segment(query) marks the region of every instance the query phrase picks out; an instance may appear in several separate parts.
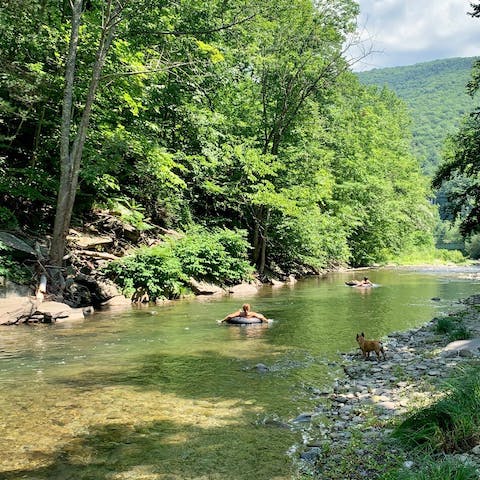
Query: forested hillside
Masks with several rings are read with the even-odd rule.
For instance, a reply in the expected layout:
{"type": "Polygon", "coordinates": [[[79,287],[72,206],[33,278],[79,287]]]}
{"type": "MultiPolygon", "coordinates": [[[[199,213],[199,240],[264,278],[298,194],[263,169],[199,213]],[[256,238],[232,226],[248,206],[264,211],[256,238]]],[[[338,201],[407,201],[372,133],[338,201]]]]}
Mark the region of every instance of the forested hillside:
{"type": "Polygon", "coordinates": [[[341,263],[365,265],[391,258],[405,250],[432,243],[433,214],[427,201],[428,185],[410,151],[409,119],[403,104],[392,93],[361,85],[342,55],[344,43],[356,26],[357,4],[351,0],[337,0],[335,9],[306,0],[167,2],[154,6],[147,0],[92,2],[57,2],[34,0],[27,2],[10,2],[0,11],[1,108],[0,119],[0,229],[49,237],[47,264],[59,270],[64,264],[66,237],[71,226],[99,225],[94,216],[107,213],[137,231],[140,245],[144,234],[159,227],[180,231],[186,240],[140,253],[124,283],[131,289],[152,288],[152,279],[178,280],[174,289],[188,276],[205,277],[223,283],[238,281],[246,255],[259,272],[310,272],[341,263]],[[242,257],[238,263],[221,260],[236,254],[242,257]],[[139,277],[144,274],[144,285],[135,284],[139,277]],[[223,276],[216,275],[222,266],[226,268],[223,276]]]}
{"type": "Polygon", "coordinates": [[[443,142],[448,134],[453,134],[460,124],[462,116],[473,109],[474,103],[471,97],[467,94],[466,85],[470,79],[472,65],[476,58],[453,58],[417,64],[409,66],[379,69],[358,73],[359,80],[366,85],[388,86],[402,99],[408,104],[413,121],[413,146],[422,163],[422,168],[425,173],[431,175],[440,162],[443,142]]]}

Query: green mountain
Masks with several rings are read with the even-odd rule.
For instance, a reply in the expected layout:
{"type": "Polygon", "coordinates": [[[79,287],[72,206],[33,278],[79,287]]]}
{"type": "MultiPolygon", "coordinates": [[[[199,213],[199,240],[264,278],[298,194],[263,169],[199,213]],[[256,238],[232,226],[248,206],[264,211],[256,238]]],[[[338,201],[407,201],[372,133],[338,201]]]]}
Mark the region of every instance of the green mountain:
{"type": "Polygon", "coordinates": [[[474,109],[475,101],[466,93],[466,85],[470,78],[472,63],[478,58],[455,58],[439,60],[407,66],[379,69],[358,73],[361,83],[369,85],[386,86],[395,92],[400,98],[404,100],[410,109],[412,118],[413,142],[414,151],[420,159],[423,170],[426,174],[431,174],[440,162],[443,143],[447,135],[455,131],[462,116],[474,109]]]}

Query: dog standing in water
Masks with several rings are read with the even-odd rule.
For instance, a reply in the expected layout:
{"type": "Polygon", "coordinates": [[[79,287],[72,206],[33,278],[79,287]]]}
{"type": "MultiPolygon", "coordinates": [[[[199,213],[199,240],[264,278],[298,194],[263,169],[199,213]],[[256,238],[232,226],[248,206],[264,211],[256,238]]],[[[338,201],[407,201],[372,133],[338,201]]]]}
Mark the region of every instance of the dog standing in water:
{"type": "Polygon", "coordinates": [[[366,360],[370,357],[370,352],[375,351],[377,356],[377,360],[380,360],[382,354],[385,361],[386,357],[385,351],[383,345],[380,341],[374,340],[366,340],[363,332],[356,335],[356,339],[363,354],[364,359],[366,360]]]}

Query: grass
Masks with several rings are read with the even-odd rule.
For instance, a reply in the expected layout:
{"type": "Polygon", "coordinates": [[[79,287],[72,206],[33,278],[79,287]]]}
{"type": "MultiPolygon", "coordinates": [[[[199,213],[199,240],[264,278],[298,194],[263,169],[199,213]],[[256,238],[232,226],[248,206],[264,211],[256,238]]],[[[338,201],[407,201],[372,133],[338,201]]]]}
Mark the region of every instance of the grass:
{"type": "Polygon", "coordinates": [[[427,264],[437,265],[452,264],[461,264],[468,263],[468,259],[458,250],[450,250],[430,248],[426,248],[408,252],[400,255],[392,259],[390,263],[392,262],[399,265],[410,265],[408,266],[427,264]]]}
{"type": "Polygon", "coordinates": [[[446,385],[446,395],[438,401],[427,407],[416,412],[404,421],[395,429],[394,434],[406,448],[429,454],[438,453],[454,453],[468,451],[480,441],[480,372],[477,364],[465,370],[450,383],[446,385]]]}
{"type": "Polygon", "coordinates": [[[437,321],[434,327],[435,333],[442,334],[447,334],[450,342],[458,340],[463,340],[471,338],[471,333],[465,325],[464,325],[462,317],[440,317],[437,321]]]}
{"type": "Polygon", "coordinates": [[[447,459],[440,460],[432,458],[425,460],[424,458],[421,467],[416,467],[414,471],[403,469],[389,476],[384,480],[478,480],[478,474],[474,466],[467,465],[457,460],[447,459]]]}

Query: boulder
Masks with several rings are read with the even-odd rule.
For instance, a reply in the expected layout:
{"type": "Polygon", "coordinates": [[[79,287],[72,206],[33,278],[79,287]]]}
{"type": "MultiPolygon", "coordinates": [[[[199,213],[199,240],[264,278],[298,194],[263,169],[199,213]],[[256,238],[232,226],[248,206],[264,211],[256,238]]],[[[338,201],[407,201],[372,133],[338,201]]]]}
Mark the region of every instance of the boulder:
{"type": "Polygon", "coordinates": [[[190,277],[189,285],[193,292],[197,295],[212,295],[221,294],[225,292],[221,287],[205,282],[198,281],[190,277]]]}
{"type": "Polygon", "coordinates": [[[459,355],[463,356],[460,352],[470,351],[472,355],[479,356],[480,354],[480,338],[473,338],[475,339],[464,340],[460,340],[449,343],[443,350],[442,353],[445,356],[449,357],[459,355]]]}
{"type": "Polygon", "coordinates": [[[250,295],[255,294],[259,291],[257,285],[252,284],[248,283],[243,283],[228,288],[228,292],[235,295],[250,295]]]}

